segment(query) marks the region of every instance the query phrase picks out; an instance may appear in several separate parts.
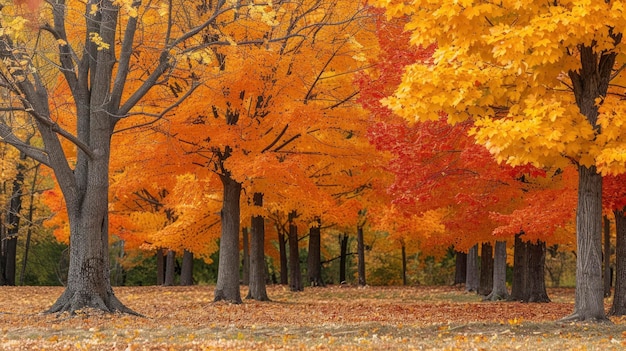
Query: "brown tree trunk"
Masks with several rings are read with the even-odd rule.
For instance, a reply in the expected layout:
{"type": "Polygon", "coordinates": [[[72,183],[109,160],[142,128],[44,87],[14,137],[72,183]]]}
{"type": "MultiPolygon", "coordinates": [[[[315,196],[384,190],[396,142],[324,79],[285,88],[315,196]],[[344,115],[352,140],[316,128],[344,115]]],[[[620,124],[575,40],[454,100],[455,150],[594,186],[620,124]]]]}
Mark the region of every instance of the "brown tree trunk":
{"type": "Polygon", "coordinates": [[[317,286],[325,286],[322,278],[321,251],[321,225],[319,219],[317,219],[317,224],[309,229],[309,243],[307,263],[307,269],[309,281],[310,285],[314,287],[317,286]]]}
{"type": "Polygon", "coordinates": [[[242,242],[243,248],[242,271],[242,284],[248,287],[250,280],[250,253],[249,234],[248,227],[244,227],[242,230],[242,242]]]}
{"type": "Polygon", "coordinates": [[[289,232],[288,236],[289,246],[289,264],[290,280],[289,285],[291,291],[295,292],[304,290],[301,272],[300,268],[299,245],[297,226],[294,221],[296,216],[296,212],[292,211],[289,215],[289,232]]]}
{"type": "Polygon", "coordinates": [[[527,243],[528,263],[527,285],[528,289],[528,295],[527,302],[551,302],[547,294],[545,283],[545,266],[546,244],[542,241],[538,241],[533,243],[527,243]]]}
{"type": "Polygon", "coordinates": [[[603,216],[604,222],[604,253],[603,257],[604,269],[603,279],[604,283],[604,298],[611,296],[612,279],[611,268],[611,242],[610,221],[607,215],[603,216]]]}
{"type": "Polygon", "coordinates": [[[365,251],[363,227],[358,225],[357,232],[357,243],[358,265],[358,282],[359,286],[366,286],[365,265],[365,251]]]}
{"type": "Polygon", "coordinates": [[[466,286],[465,290],[469,292],[478,292],[479,284],[479,278],[478,255],[478,243],[469,249],[467,256],[467,261],[466,286]]]}
{"type": "Polygon", "coordinates": [[[462,252],[458,251],[455,251],[455,272],[454,285],[461,284],[466,284],[467,264],[467,253],[462,252]]]}
{"type": "Polygon", "coordinates": [[[339,236],[340,246],[340,256],[339,279],[339,283],[342,284],[346,283],[347,255],[348,246],[348,242],[349,236],[346,234],[342,234],[339,236]]]}
{"type": "Polygon", "coordinates": [[[484,299],[493,301],[502,300],[506,300],[509,296],[506,285],[506,254],[507,256],[506,247],[506,241],[496,241],[495,245],[495,249],[493,273],[493,287],[491,293],[484,299]]]}
{"type": "Polygon", "coordinates": [[[480,275],[479,294],[482,295],[487,296],[490,294],[493,287],[493,264],[494,266],[493,257],[493,247],[490,243],[486,242],[481,244],[481,256],[480,275]]]}
{"type": "MultiPolygon", "coordinates": [[[[266,289],[265,254],[264,250],[265,240],[265,221],[263,217],[259,215],[252,217],[251,222],[252,231],[251,236],[250,265],[249,291],[246,298],[261,301],[269,301],[266,289]]],[[[253,202],[254,206],[261,207],[263,206],[263,193],[253,193],[253,202]]]]}
{"type": "Polygon", "coordinates": [[[223,185],[223,206],[221,212],[222,231],[220,240],[219,259],[218,274],[216,286],[214,294],[214,301],[220,301],[222,300],[237,304],[242,302],[240,291],[239,272],[239,235],[240,213],[240,206],[241,184],[232,179],[229,174],[224,175],[219,175],[223,185]]]}
{"type": "Polygon", "coordinates": [[[529,296],[527,284],[528,278],[528,265],[527,244],[522,239],[522,233],[515,235],[514,250],[514,261],[513,272],[512,289],[508,300],[515,301],[527,301],[529,296]]]}
{"type": "Polygon", "coordinates": [[[189,286],[193,285],[193,253],[187,250],[184,250],[183,254],[181,271],[180,282],[180,286],[189,286]]]}
{"type": "Polygon", "coordinates": [[[175,255],[175,251],[171,250],[168,250],[166,257],[165,269],[165,273],[164,286],[172,286],[174,285],[175,277],[175,268],[176,262],[175,255]]]}
{"type": "Polygon", "coordinates": [[[614,296],[612,305],[609,314],[613,316],[621,316],[626,315],[626,208],[614,211],[616,226],[616,272],[614,296]]]}
{"type": "Polygon", "coordinates": [[[278,238],[280,261],[280,285],[288,285],[289,275],[288,267],[287,248],[286,246],[288,238],[285,237],[285,233],[280,229],[278,229],[278,238]]]}
{"type": "Polygon", "coordinates": [[[165,276],[165,266],[164,253],[162,248],[160,248],[156,250],[156,252],[157,274],[157,285],[160,285],[159,286],[164,284],[165,276]]]}

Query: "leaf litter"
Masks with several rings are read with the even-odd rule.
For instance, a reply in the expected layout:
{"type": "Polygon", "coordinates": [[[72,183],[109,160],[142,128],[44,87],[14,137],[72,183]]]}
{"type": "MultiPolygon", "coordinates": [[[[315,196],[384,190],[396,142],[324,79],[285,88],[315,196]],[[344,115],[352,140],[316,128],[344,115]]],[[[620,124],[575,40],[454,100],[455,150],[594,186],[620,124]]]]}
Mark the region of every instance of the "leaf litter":
{"type": "MultiPolygon", "coordinates": [[[[437,350],[620,350],[626,347],[626,318],[612,318],[611,324],[561,323],[556,321],[573,311],[574,289],[550,289],[549,294],[554,302],[545,304],[510,302],[482,302],[480,297],[457,287],[346,287],[308,288],[303,292],[293,293],[283,286],[268,286],[271,303],[246,300],[243,304],[213,303],[213,286],[175,287],[154,287],[119,287],[114,289],[117,296],[129,307],[143,314],[145,318],[120,314],[108,314],[91,310],[79,311],[75,316],[42,314],[63,291],[61,287],[0,287],[0,322],[2,326],[0,349],[9,350],[272,350],[374,350],[397,349],[437,350]]],[[[242,297],[247,293],[246,288],[242,286],[242,297]]]]}

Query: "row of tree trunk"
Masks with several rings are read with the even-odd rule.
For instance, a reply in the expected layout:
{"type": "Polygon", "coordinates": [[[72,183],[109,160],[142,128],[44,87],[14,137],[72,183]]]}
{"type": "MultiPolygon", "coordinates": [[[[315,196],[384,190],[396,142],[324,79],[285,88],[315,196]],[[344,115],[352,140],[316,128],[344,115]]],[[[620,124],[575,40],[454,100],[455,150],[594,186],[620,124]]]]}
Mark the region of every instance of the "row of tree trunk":
{"type": "Polygon", "coordinates": [[[517,234],[515,238],[513,276],[512,289],[510,295],[506,286],[506,241],[495,241],[495,253],[491,243],[481,243],[481,256],[478,255],[478,244],[471,247],[467,254],[457,252],[456,263],[455,284],[465,283],[465,289],[469,292],[476,292],[481,295],[485,296],[485,300],[506,300],[530,302],[549,302],[550,300],[547,294],[544,275],[545,263],[546,245],[543,241],[531,242],[525,242],[522,238],[523,234],[517,234]]]}
{"type": "Polygon", "coordinates": [[[184,286],[188,286],[193,285],[193,253],[186,250],[183,251],[182,265],[179,265],[176,259],[176,255],[175,251],[171,250],[158,249],[156,254],[157,264],[157,285],[170,286],[175,285],[175,277],[177,273],[180,273],[179,285],[184,286]]]}

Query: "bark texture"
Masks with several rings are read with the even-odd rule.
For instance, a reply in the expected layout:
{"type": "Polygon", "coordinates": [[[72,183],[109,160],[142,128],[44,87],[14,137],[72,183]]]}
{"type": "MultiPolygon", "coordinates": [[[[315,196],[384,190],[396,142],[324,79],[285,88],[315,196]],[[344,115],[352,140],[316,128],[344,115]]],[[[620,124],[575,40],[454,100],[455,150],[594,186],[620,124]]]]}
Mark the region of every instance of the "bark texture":
{"type": "Polygon", "coordinates": [[[219,175],[223,185],[223,206],[221,212],[221,217],[222,229],[220,241],[219,261],[217,282],[214,294],[214,301],[226,301],[237,304],[242,302],[239,286],[239,238],[240,206],[241,184],[232,179],[229,174],[219,175]]]}
{"type": "Polygon", "coordinates": [[[454,283],[455,285],[460,284],[466,284],[467,264],[467,253],[455,251],[455,276],[454,283]]]}
{"type": "Polygon", "coordinates": [[[506,247],[506,241],[496,241],[495,245],[495,249],[493,273],[493,286],[492,290],[485,300],[495,301],[508,299],[509,295],[506,285],[506,260],[507,256],[506,247]]]}
{"type": "Polygon", "coordinates": [[[193,285],[193,259],[194,261],[193,253],[187,250],[184,250],[183,254],[181,271],[180,282],[180,286],[189,286],[193,285]]]}
{"type": "Polygon", "coordinates": [[[465,290],[469,292],[478,292],[479,286],[479,278],[478,255],[478,245],[476,244],[469,249],[467,256],[467,269],[466,278],[467,278],[465,290]]]}
{"type": "Polygon", "coordinates": [[[175,251],[171,250],[168,250],[167,253],[165,263],[165,273],[164,286],[173,286],[175,282],[175,276],[176,256],[175,251]]]}
{"type": "Polygon", "coordinates": [[[307,262],[307,266],[308,278],[310,285],[314,287],[319,286],[324,286],[322,275],[321,252],[321,225],[318,218],[317,224],[309,229],[309,246],[307,262]]]}
{"type": "Polygon", "coordinates": [[[522,239],[522,234],[515,234],[514,251],[514,261],[513,272],[512,289],[508,300],[517,301],[528,301],[528,289],[527,287],[528,275],[527,244],[522,239]]]}
{"type": "Polygon", "coordinates": [[[604,250],[603,260],[604,268],[603,276],[604,286],[604,297],[610,297],[611,295],[612,280],[611,261],[611,233],[610,229],[611,227],[609,218],[605,215],[603,218],[604,228],[604,240],[603,238],[604,250]]]}
{"type": "Polygon", "coordinates": [[[621,316],[626,315],[626,213],[626,209],[615,211],[614,212],[616,224],[616,271],[615,288],[613,302],[610,311],[610,315],[617,316],[621,316]]]}
{"type": "Polygon", "coordinates": [[[287,252],[287,242],[288,238],[286,238],[285,233],[279,227],[278,232],[278,239],[280,259],[280,285],[288,285],[289,279],[288,259],[287,252]]]}
{"type": "Polygon", "coordinates": [[[290,213],[289,218],[289,233],[288,237],[289,245],[289,266],[290,280],[289,282],[290,290],[294,292],[303,291],[304,289],[300,267],[299,246],[298,233],[298,229],[296,223],[294,222],[296,215],[295,211],[290,213]]]}
{"type": "Polygon", "coordinates": [[[493,287],[493,271],[494,267],[493,256],[493,246],[489,243],[482,243],[481,247],[480,266],[480,275],[479,294],[482,295],[487,296],[490,294],[493,287]]]}
{"type": "Polygon", "coordinates": [[[242,284],[246,286],[249,285],[250,279],[250,250],[249,231],[247,227],[243,227],[242,230],[242,243],[243,247],[242,270],[242,284]]]}
{"type": "MultiPolygon", "coordinates": [[[[269,301],[266,289],[266,271],[264,245],[265,245],[265,219],[261,216],[253,216],[251,222],[251,229],[250,268],[249,287],[249,291],[246,298],[261,301],[269,301]]],[[[263,207],[263,193],[253,193],[253,202],[254,206],[263,207]]]]}
{"type": "Polygon", "coordinates": [[[348,248],[348,242],[349,236],[346,234],[339,234],[340,250],[340,256],[339,279],[339,283],[342,284],[346,283],[347,258],[348,248]]]}
{"type": "Polygon", "coordinates": [[[526,302],[551,302],[547,294],[545,283],[545,266],[546,244],[542,241],[533,242],[527,243],[528,267],[527,281],[526,285],[528,289],[527,298],[526,302]]]}
{"type": "Polygon", "coordinates": [[[366,286],[365,263],[365,249],[363,227],[358,225],[357,232],[357,243],[358,265],[358,282],[359,286],[366,286]]]}

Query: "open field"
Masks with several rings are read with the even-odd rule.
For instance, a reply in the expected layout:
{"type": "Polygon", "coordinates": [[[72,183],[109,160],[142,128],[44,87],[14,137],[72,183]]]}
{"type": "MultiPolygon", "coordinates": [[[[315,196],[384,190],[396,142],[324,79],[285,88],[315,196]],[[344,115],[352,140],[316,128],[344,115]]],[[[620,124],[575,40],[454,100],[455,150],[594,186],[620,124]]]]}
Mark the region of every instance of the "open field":
{"type": "MultiPolygon", "coordinates": [[[[212,303],[213,286],[189,287],[124,287],[115,289],[117,296],[130,307],[146,316],[112,315],[84,312],[74,317],[40,314],[63,292],[61,287],[0,287],[0,349],[7,350],[219,350],[267,349],[296,350],[316,349],[327,350],[413,349],[464,350],[620,350],[626,348],[626,319],[614,318],[611,324],[583,324],[554,322],[573,311],[573,289],[548,290],[553,302],[548,304],[532,304],[497,302],[481,302],[479,297],[455,287],[371,287],[365,288],[343,287],[311,288],[299,293],[292,293],[282,286],[268,287],[268,293],[273,302],[247,301],[243,304],[212,303]]],[[[242,297],[247,291],[242,287],[242,297]]]]}

